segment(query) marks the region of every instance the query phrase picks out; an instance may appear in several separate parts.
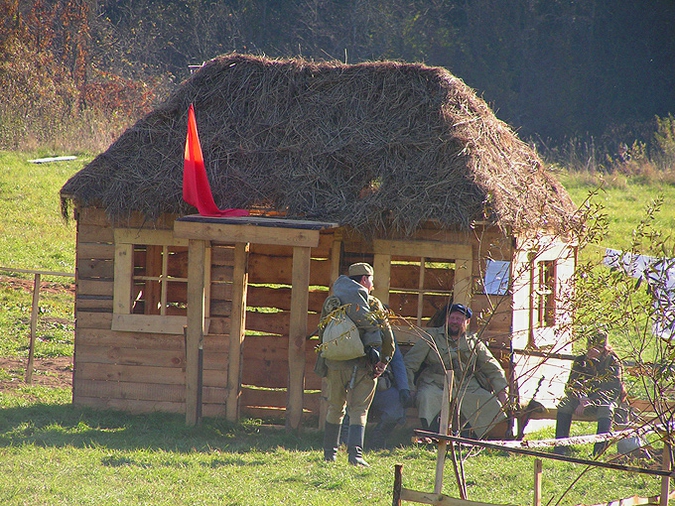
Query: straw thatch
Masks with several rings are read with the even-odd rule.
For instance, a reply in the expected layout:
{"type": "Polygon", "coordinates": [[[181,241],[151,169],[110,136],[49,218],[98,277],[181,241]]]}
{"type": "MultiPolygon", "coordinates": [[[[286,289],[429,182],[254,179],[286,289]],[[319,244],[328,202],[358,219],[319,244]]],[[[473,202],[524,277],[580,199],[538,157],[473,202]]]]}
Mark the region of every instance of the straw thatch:
{"type": "Polygon", "coordinates": [[[284,213],[287,217],[339,222],[369,235],[409,236],[422,224],[431,219],[447,227],[469,228],[474,221],[485,220],[516,231],[537,228],[560,231],[569,226],[574,207],[562,186],[546,172],[535,152],[512,132],[467,85],[444,69],[417,64],[377,62],[354,65],[310,62],[298,59],[283,61],[230,53],[207,62],[164,103],[125,132],[115,143],[66,183],[61,191],[63,202],[103,207],[112,219],[122,218],[137,210],[152,220],[164,213],[188,214],[196,212],[182,200],[183,152],[189,103],[194,103],[201,143],[214,198],[219,207],[254,208],[284,213]]]}

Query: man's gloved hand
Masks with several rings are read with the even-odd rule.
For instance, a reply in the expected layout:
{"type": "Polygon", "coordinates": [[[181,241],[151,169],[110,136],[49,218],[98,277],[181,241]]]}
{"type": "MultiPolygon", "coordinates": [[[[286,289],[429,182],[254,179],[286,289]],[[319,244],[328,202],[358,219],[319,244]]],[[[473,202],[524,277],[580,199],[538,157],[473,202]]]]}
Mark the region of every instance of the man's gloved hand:
{"type": "Polygon", "coordinates": [[[410,392],[410,390],[406,389],[402,389],[400,390],[399,391],[399,399],[401,404],[403,408],[408,408],[412,406],[412,398],[410,392]]]}

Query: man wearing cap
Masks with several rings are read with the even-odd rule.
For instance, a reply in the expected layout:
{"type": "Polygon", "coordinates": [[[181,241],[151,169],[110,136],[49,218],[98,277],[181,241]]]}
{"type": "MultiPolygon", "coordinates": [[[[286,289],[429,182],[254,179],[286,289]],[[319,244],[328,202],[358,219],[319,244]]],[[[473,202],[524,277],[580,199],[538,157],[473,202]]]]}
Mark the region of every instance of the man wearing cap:
{"type": "Polygon", "coordinates": [[[341,275],[334,283],[332,288],[333,294],[326,299],[322,311],[321,320],[340,306],[344,306],[347,315],[357,327],[366,352],[364,357],[341,361],[325,360],[326,371],[328,407],[326,417],[324,440],[324,461],[335,461],[339,444],[341,424],[347,409],[349,415],[350,423],[347,445],[350,465],[369,466],[362,456],[364,433],[369,409],[375,393],[377,377],[381,375],[393,356],[395,347],[393,333],[386,317],[387,313],[381,302],[370,294],[373,289],[373,267],[367,263],[356,263],[349,266],[348,275],[341,275]]]}
{"type": "Polygon", "coordinates": [[[448,310],[444,325],[427,329],[428,334],[420,338],[404,357],[409,384],[413,386],[415,375],[419,372],[416,384],[416,402],[422,427],[435,432],[439,430],[438,418],[443,400],[443,392],[447,370],[453,370],[454,374],[452,397],[456,401],[463,425],[471,429],[478,438],[482,438],[499,423],[507,421],[504,410],[507,400],[506,388],[507,382],[504,371],[485,344],[474,335],[466,333],[472,314],[471,309],[461,304],[452,304],[448,310]]]}
{"type": "MultiPolygon", "coordinates": [[[[608,341],[608,334],[603,330],[597,330],[587,338],[587,352],[575,358],[565,389],[565,396],[557,406],[556,429],[556,439],[568,438],[573,416],[591,416],[597,419],[597,434],[610,432],[615,408],[626,396],[621,362],[608,341]]],[[[594,447],[594,455],[601,453],[606,447],[606,442],[597,442],[594,447]]],[[[553,452],[557,454],[569,454],[569,446],[556,446],[553,452]]]]}

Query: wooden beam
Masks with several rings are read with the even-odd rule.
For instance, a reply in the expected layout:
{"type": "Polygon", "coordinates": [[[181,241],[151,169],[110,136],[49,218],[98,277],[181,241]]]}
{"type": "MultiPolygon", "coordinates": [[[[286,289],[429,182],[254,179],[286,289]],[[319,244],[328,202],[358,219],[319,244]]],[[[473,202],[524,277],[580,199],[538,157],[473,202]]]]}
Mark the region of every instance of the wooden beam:
{"type": "Polygon", "coordinates": [[[308,293],[309,289],[311,251],[310,247],[295,247],[293,251],[293,264],[291,304],[288,353],[289,367],[288,390],[288,398],[286,418],[286,428],[294,431],[299,429],[302,417],[305,367],[306,360],[305,355],[305,349],[307,330],[308,293]]]}
{"type": "MultiPolygon", "coordinates": [[[[661,484],[659,506],[668,506],[670,494],[670,483],[672,477],[662,477],[661,484]]],[[[662,457],[662,470],[664,471],[671,472],[672,460],[671,445],[665,442],[664,441],[662,457]]]]}
{"type": "Polygon", "coordinates": [[[391,255],[387,254],[375,253],[373,263],[374,274],[373,279],[374,288],[373,291],[373,295],[379,299],[384,304],[389,304],[389,296],[391,272],[391,255]]]}
{"type": "Polygon", "coordinates": [[[320,230],[261,226],[249,223],[237,224],[194,221],[183,221],[177,220],[174,225],[174,232],[177,237],[199,240],[210,240],[225,243],[248,243],[282,245],[302,247],[316,247],[319,243],[320,230]]]}
{"type": "Polygon", "coordinates": [[[245,330],[246,301],[247,297],[248,275],[247,268],[249,247],[249,243],[237,243],[235,246],[231,322],[228,366],[228,380],[227,387],[228,395],[226,403],[226,418],[230,421],[237,421],[239,416],[239,402],[241,383],[242,344],[244,340],[245,330]]]}
{"type": "Polygon", "coordinates": [[[537,457],[534,461],[534,491],[533,506],[541,506],[541,495],[542,479],[543,461],[537,457]]]}
{"type": "Polygon", "coordinates": [[[198,386],[200,382],[199,377],[199,351],[203,346],[205,304],[204,295],[205,284],[204,279],[207,242],[200,240],[190,240],[188,248],[188,274],[186,352],[186,424],[192,427],[198,423],[198,386]]]}
{"type": "Polygon", "coordinates": [[[34,282],[32,303],[30,329],[29,353],[25,378],[25,382],[30,385],[32,384],[32,379],[34,363],[34,357],[37,327],[37,322],[39,310],[39,302],[41,282],[41,277],[40,273],[35,273],[34,278],[34,282]]]}
{"type": "MultiPolygon", "coordinates": [[[[453,384],[454,378],[453,371],[449,370],[446,374],[446,379],[444,386],[441,409],[439,431],[447,435],[450,421],[450,406],[452,395],[453,384]]],[[[437,448],[437,455],[435,479],[434,490],[434,494],[440,494],[442,490],[444,468],[448,442],[444,440],[439,440],[437,448]]]]}

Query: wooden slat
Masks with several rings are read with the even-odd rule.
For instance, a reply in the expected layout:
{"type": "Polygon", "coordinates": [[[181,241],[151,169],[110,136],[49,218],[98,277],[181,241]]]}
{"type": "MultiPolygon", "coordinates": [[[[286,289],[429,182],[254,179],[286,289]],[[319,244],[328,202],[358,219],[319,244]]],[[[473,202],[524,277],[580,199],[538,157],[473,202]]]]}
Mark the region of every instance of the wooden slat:
{"type": "MultiPolygon", "coordinates": [[[[211,283],[211,300],[221,300],[232,301],[233,297],[233,288],[231,282],[223,283],[218,282],[216,283],[211,283]]],[[[187,300],[187,285],[183,285],[185,286],[185,300],[187,300]]]]}
{"type": "Polygon", "coordinates": [[[211,267],[211,282],[232,282],[233,276],[233,271],[234,267],[227,265],[220,265],[211,267]]]}
{"type": "Polygon", "coordinates": [[[113,271],[113,261],[106,259],[79,259],[77,266],[78,277],[92,279],[113,279],[114,272],[113,271]]]}
{"type": "Polygon", "coordinates": [[[309,247],[317,247],[319,240],[319,230],[314,230],[287,228],[267,227],[245,224],[229,224],[202,222],[179,221],[174,222],[174,229],[176,236],[194,240],[213,241],[228,243],[245,243],[270,244],[309,247]]]}
{"type": "Polygon", "coordinates": [[[187,319],[185,316],[157,315],[116,314],[112,317],[111,327],[113,330],[135,332],[182,335],[183,333],[183,328],[187,323],[187,319]]]}
{"type": "MultiPolygon", "coordinates": [[[[109,399],[82,396],[77,394],[77,387],[74,390],[73,404],[76,406],[88,407],[100,410],[113,410],[125,412],[133,414],[144,414],[157,412],[183,414],[185,411],[185,406],[184,402],[162,402],[142,400],[120,399],[109,399]]],[[[204,410],[204,414],[208,413],[205,405],[204,410]]]]}
{"type": "MultiPolygon", "coordinates": [[[[285,287],[279,288],[275,288],[267,286],[248,286],[247,305],[250,307],[271,307],[288,311],[290,310],[291,296],[291,289],[285,287]]],[[[324,302],[329,293],[328,291],[315,291],[313,290],[309,292],[308,310],[314,312],[320,313],[324,302]]]]}
{"type": "MultiPolygon", "coordinates": [[[[246,318],[246,326],[247,330],[284,335],[288,335],[289,329],[289,316],[288,312],[276,313],[260,313],[248,311],[246,318]]],[[[316,328],[320,320],[320,315],[316,314],[307,314],[307,323],[308,333],[312,333],[316,328]]]]}
{"type": "Polygon", "coordinates": [[[179,367],[169,367],[145,366],[118,364],[104,364],[97,362],[87,362],[78,360],[78,364],[74,374],[75,381],[85,380],[106,381],[130,381],[170,385],[185,385],[185,374],[183,369],[179,367]]]}
{"type": "MultiPolygon", "coordinates": [[[[249,283],[279,284],[292,285],[292,257],[281,257],[251,253],[249,257],[249,283]]],[[[329,261],[311,261],[310,272],[310,285],[323,286],[328,286],[331,282],[331,266],[329,261]]]]}
{"type": "Polygon", "coordinates": [[[113,307],[113,301],[111,296],[86,296],[80,295],[75,302],[76,311],[111,312],[113,307]]]}
{"type": "Polygon", "coordinates": [[[83,294],[84,295],[96,295],[113,296],[113,292],[114,284],[112,280],[99,280],[77,279],[77,295],[83,294]]]}
{"type": "MultiPolygon", "coordinates": [[[[153,350],[157,349],[167,351],[184,352],[184,337],[180,335],[165,335],[142,333],[118,332],[107,329],[88,329],[84,328],[78,334],[77,343],[81,345],[153,350]]],[[[206,354],[215,353],[227,354],[229,349],[229,335],[223,335],[209,334],[204,337],[204,349],[206,354]]]]}
{"type": "Polygon", "coordinates": [[[78,345],[76,351],[77,365],[83,363],[120,364],[141,366],[176,367],[181,368],[185,366],[184,354],[183,350],[140,349],[113,347],[104,347],[93,345],[78,345]]]}
{"type": "Polygon", "coordinates": [[[293,266],[291,308],[289,331],[289,350],[288,357],[289,369],[288,392],[286,427],[292,430],[299,430],[302,418],[305,364],[305,346],[308,327],[307,320],[308,294],[310,279],[310,247],[295,247],[293,255],[293,266]]]}
{"type": "Polygon", "coordinates": [[[209,306],[210,314],[214,316],[219,316],[230,317],[232,313],[232,309],[233,303],[230,301],[215,300],[211,299],[209,306]]]}
{"type": "Polygon", "coordinates": [[[77,250],[76,254],[78,259],[89,259],[112,260],[114,257],[114,245],[105,243],[95,243],[79,242],[77,245],[77,250]]]}
{"type": "Polygon", "coordinates": [[[212,265],[217,266],[225,265],[234,266],[234,259],[235,254],[233,245],[212,245],[212,265]]]}
{"type": "Polygon", "coordinates": [[[77,313],[76,320],[76,329],[79,333],[79,328],[111,329],[112,317],[113,317],[112,313],[101,313],[97,312],[95,313],[82,311],[77,313]]]}
{"type": "Polygon", "coordinates": [[[175,237],[172,230],[159,230],[149,229],[127,228],[115,228],[114,233],[115,243],[135,244],[140,245],[158,245],[156,246],[170,245],[188,247],[188,241],[179,237],[175,237]]]}
{"type": "Polygon", "coordinates": [[[114,234],[113,229],[109,226],[86,225],[78,222],[77,240],[79,244],[80,242],[97,243],[108,243],[112,244],[114,241],[114,234]]]}
{"type": "Polygon", "coordinates": [[[244,243],[240,243],[235,246],[234,253],[234,265],[232,289],[233,297],[231,311],[231,330],[229,342],[228,374],[227,381],[228,401],[226,407],[226,415],[228,420],[235,421],[239,418],[239,399],[242,365],[242,345],[245,336],[248,277],[248,267],[249,245],[244,243]]]}
{"type": "Polygon", "coordinates": [[[185,389],[186,411],[186,424],[193,427],[198,421],[198,387],[200,380],[199,359],[199,349],[203,344],[205,308],[205,274],[206,270],[205,261],[207,244],[204,240],[189,240],[188,292],[188,306],[185,361],[186,365],[186,384],[185,389]]]}
{"type": "Polygon", "coordinates": [[[376,253],[387,254],[394,256],[421,257],[439,259],[472,258],[472,249],[470,245],[466,244],[451,244],[446,242],[418,241],[413,240],[407,241],[398,240],[394,241],[388,240],[375,240],[373,244],[373,248],[376,253]]]}
{"type": "MultiPolygon", "coordinates": [[[[164,384],[108,381],[81,380],[78,384],[78,395],[84,397],[110,399],[141,400],[155,402],[185,402],[185,388],[181,385],[168,385],[164,384]]],[[[211,387],[204,387],[203,392],[204,403],[224,403],[226,392],[225,388],[211,387]]]]}

